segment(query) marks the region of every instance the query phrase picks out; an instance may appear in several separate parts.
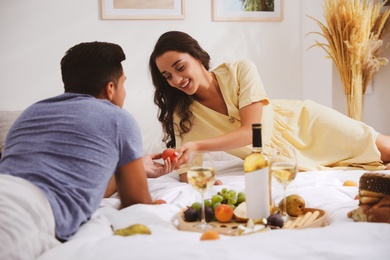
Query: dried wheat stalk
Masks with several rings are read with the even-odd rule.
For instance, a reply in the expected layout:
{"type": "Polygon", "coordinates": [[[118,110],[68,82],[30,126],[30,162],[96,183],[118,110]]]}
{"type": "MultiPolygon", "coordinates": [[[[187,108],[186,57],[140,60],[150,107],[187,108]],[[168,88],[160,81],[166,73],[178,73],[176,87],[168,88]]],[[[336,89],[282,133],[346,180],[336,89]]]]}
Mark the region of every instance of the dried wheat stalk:
{"type": "Polygon", "coordinates": [[[380,66],[387,64],[388,60],[382,57],[378,57],[379,49],[386,31],[385,26],[389,19],[390,9],[381,14],[380,10],[386,1],[382,3],[365,0],[324,0],[323,8],[326,26],[318,20],[310,16],[311,19],[315,20],[321,29],[322,33],[314,32],[309,33],[319,34],[327,40],[327,43],[321,43],[316,40],[314,45],[310,47],[318,46],[325,50],[336,66],[339,72],[347,99],[348,103],[349,116],[362,121],[362,116],[363,96],[372,80],[373,74],[379,70],[380,66]],[[350,101],[350,98],[356,98],[361,100],[350,101]],[[354,102],[359,104],[350,104],[350,102],[354,102]],[[353,110],[360,110],[360,113],[353,110]]]}

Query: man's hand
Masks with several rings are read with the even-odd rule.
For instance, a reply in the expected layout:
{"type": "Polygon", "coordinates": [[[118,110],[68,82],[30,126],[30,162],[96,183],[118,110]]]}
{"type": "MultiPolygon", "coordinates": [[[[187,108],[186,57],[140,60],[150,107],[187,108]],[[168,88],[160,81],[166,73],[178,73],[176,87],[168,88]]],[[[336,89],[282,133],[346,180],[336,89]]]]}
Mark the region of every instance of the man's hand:
{"type": "Polygon", "coordinates": [[[162,159],[162,153],[157,153],[159,154],[147,154],[143,156],[143,162],[148,178],[156,178],[171,172],[176,169],[177,165],[178,159],[175,159],[172,163],[169,157],[165,160],[163,164],[160,163],[155,161],[156,160],[162,159]]]}

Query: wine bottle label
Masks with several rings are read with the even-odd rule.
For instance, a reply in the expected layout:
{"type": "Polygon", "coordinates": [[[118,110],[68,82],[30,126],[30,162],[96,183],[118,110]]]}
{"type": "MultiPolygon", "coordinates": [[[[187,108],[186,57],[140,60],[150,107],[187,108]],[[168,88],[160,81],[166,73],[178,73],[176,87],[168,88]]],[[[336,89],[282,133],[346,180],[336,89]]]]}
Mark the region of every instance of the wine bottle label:
{"type": "Polygon", "coordinates": [[[269,180],[268,167],[265,168],[245,173],[245,189],[247,212],[247,217],[251,219],[256,219],[267,218],[270,214],[270,209],[269,186],[269,180]]]}

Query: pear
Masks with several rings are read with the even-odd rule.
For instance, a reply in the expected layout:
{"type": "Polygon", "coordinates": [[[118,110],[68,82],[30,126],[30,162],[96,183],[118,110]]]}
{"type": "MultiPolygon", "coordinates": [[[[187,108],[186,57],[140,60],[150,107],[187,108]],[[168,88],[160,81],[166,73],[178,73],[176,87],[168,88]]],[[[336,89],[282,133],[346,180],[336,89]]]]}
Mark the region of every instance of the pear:
{"type": "Polygon", "coordinates": [[[236,222],[247,222],[248,220],[248,218],[246,214],[246,202],[242,202],[234,209],[233,214],[234,218],[236,222]]]}
{"type": "Polygon", "coordinates": [[[151,233],[150,229],[146,226],[142,224],[134,224],[125,228],[114,230],[112,226],[111,227],[114,233],[114,235],[125,236],[129,236],[139,234],[151,234],[151,233]]]}
{"type": "MultiPolygon", "coordinates": [[[[286,197],[286,212],[289,216],[296,217],[303,214],[303,210],[305,207],[305,200],[300,196],[296,194],[293,194],[286,197]]],[[[280,209],[283,209],[284,202],[283,198],[278,205],[280,209]]]]}

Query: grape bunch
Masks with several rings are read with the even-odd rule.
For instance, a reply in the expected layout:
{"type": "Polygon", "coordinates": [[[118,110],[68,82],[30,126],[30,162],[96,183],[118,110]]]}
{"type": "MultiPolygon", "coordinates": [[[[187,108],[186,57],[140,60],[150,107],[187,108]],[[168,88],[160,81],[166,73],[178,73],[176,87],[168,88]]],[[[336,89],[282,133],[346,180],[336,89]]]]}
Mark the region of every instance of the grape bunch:
{"type": "Polygon", "coordinates": [[[215,210],[216,207],[221,204],[226,204],[230,205],[233,209],[233,210],[241,203],[245,201],[245,193],[243,192],[238,192],[238,193],[234,190],[228,190],[227,188],[223,188],[221,191],[211,197],[211,199],[206,199],[205,201],[205,205],[210,206],[215,210]]]}
{"type": "MultiPolygon", "coordinates": [[[[204,199],[205,207],[205,218],[207,223],[215,219],[214,210],[221,204],[227,204],[232,207],[233,210],[241,203],[245,201],[245,192],[238,192],[238,193],[234,190],[228,190],[227,188],[223,188],[223,189],[215,194],[209,199],[204,199]]],[[[190,206],[188,206],[184,213],[184,220],[188,222],[192,222],[200,220],[202,205],[200,202],[195,202],[190,206]]]]}

